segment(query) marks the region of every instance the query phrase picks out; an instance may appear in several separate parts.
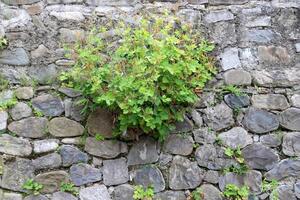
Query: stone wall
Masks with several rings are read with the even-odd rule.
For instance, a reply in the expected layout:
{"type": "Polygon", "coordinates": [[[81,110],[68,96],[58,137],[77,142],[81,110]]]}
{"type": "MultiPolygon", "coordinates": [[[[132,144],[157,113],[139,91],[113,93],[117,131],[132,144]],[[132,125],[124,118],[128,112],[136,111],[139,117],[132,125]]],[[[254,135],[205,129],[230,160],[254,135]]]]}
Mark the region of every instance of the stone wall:
{"type": "Polygon", "coordinates": [[[9,42],[8,47],[0,52],[0,73],[11,83],[10,88],[0,92],[0,102],[18,100],[17,104],[11,108],[0,112],[0,200],[76,200],[131,200],[134,185],[154,185],[155,199],[168,200],[185,200],[194,189],[200,187],[204,199],[215,200],[224,199],[221,194],[227,184],[246,185],[251,189],[251,199],[269,199],[269,193],[262,191],[262,180],[279,180],[278,193],[281,200],[300,199],[300,107],[300,0],[188,0],[180,3],[175,0],[143,2],[136,0],[0,0],[0,37],[5,36],[9,42]],[[138,141],[126,136],[117,141],[110,139],[112,128],[112,116],[106,111],[100,109],[86,117],[80,114],[81,107],[75,103],[81,94],[68,88],[59,87],[55,80],[60,71],[71,66],[75,62],[65,58],[63,44],[71,43],[85,35],[89,25],[101,25],[111,18],[117,20],[121,18],[131,23],[136,23],[136,13],[148,11],[159,13],[166,9],[172,11],[191,24],[217,45],[215,54],[220,72],[210,83],[195,108],[186,117],[185,121],[177,124],[176,132],[170,135],[162,145],[147,136],[140,136],[138,141]],[[250,169],[244,174],[240,175],[230,172],[224,173],[224,168],[237,164],[235,159],[224,155],[225,147],[234,149],[240,147],[246,163],[250,169]],[[25,195],[22,184],[30,178],[44,185],[40,196],[25,195]],[[61,182],[73,182],[79,189],[78,197],[59,191],[61,182]],[[220,87],[228,84],[238,86],[245,95],[223,94],[220,87]],[[103,133],[107,137],[104,141],[94,136],[98,133],[103,133]]]}

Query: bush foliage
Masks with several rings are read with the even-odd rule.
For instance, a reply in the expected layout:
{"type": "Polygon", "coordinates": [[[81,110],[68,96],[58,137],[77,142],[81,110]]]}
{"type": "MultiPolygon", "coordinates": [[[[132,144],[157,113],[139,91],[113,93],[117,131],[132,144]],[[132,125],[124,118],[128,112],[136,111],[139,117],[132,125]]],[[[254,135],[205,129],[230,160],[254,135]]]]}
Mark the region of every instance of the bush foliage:
{"type": "Polygon", "coordinates": [[[198,98],[196,92],[202,89],[207,81],[211,78],[214,72],[212,60],[207,54],[213,50],[214,46],[195,33],[190,26],[181,24],[176,18],[169,16],[163,19],[156,17],[142,19],[138,26],[134,27],[122,24],[118,24],[117,35],[119,40],[116,47],[112,47],[112,43],[100,38],[101,31],[92,30],[85,40],[80,41],[72,48],[75,53],[71,55],[76,61],[74,68],[61,76],[62,81],[75,88],[80,90],[93,107],[106,107],[117,112],[116,132],[121,133],[133,128],[138,128],[147,133],[151,133],[163,140],[176,121],[182,120],[188,106],[196,102],[198,98]]]}

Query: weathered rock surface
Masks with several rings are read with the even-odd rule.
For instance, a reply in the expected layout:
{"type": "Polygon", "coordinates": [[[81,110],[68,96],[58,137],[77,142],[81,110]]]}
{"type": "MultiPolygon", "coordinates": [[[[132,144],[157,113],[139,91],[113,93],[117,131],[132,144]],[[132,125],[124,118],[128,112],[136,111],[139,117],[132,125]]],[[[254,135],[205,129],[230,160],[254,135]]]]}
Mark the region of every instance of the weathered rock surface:
{"type": "Polygon", "coordinates": [[[133,186],[132,186],[128,184],[122,184],[124,185],[120,185],[114,188],[114,192],[113,194],[114,200],[122,200],[124,199],[129,200],[133,200],[134,189],[133,186]]]}
{"type": "Polygon", "coordinates": [[[60,190],[60,186],[63,182],[65,183],[69,181],[69,176],[67,172],[63,171],[50,171],[52,172],[47,172],[40,174],[39,174],[33,179],[37,182],[43,185],[44,186],[42,190],[40,191],[43,193],[53,193],[59,190],[60,190]]]}
{"type": "Polygon", "coordinates": [[[117,185],[125,183],[129,180],[129,175],[128,170],[127,163],[125,158],[121,158],[119,159],[111,160],[107,160],[103,161],[103,181],[105,185],[109,186],[113,185],[117,185]]]}
{"type": "Polygon", "coordinates": [[[21,88],[17,88],[15,91],[15,94],[18,99],[22,99],[27,100],[33,97],[34,93],[34,92],[32,87],[20,87],[21,88]]]}
{"type": "Polygon", "coordinates": [[[18,102],[9,112],[11,117],[12,117],[13,120],[19,120],[23,118],[30,117],[32,114],[32,110],[27,104],[22,102],[18,102]]]}
{"type": "Polygon", "coordinates": [[[84,131],[84,127],[80,124],[77,122],[64,117],[59,117],[52,119],[49,123],[49,130],[50,134],[56,137],[69,137],[78,136],[82,135],[84,131]]]}
{"type": "Polygon", "coordinates": [[[0,53],[0,64],[15,65],[19,66],[22,65],[29,65],[30,63],[29,57],[28,56],[26,52],[23,48],[17,48],[10,51],[9,50],[5,50],[0,53]]]}
{"type": "Polygon", "coordinates": [[[46,139],[44,140],[35,140],[33,143],[33,149],[34,153],[38,154],[43,153],[52,152],[50,151],[55,151],[59,146],[59,140],[55,139],[46,139]]]}
{"type": "Polygon", "coordinates": [[[300,109],[296,108],[289,108],[281,113],[279,118],[280,122],[280,125],[287,129],[295,131],[300,131],[300,109]]]}
{"type": "Polygon", "coordinates": [[[252,80],[251,75],[250,73],[241,69],[233,69],[225,72],[223,76],[224,76],[224,80],[226,84],[231,85],[250,85],[252,80]]]}
{"type": "Polygon", "coordinates": [[[166,153],[176,154],[181,155],[188,155],[192,153],[193,149],[193,138],[190,136],[184,136],[177,134],[170,134],[165,140],[163,148],[166,153]]]}
{"type": "Polygon", "coordinates": [[[283,178],[290,177],[299,178],[300,176],[300,160],[296,159],[284,159],[274,166],[274,168],[269,171],[265,174],[266,179],[269,180],[275,179],[278,180],[285,179],[283,178]]]}
{"type": "Polygon", "coordinates": [[[81,163],[71,166],[70,171],[70,176],[72,181],[76,186],[80,186],[85,184],[97,182],[102,180],[102,173],[100,169],[95,168],[88,164],[82,163],[81,163]]]}
{"type": "Polygon", "coordinates": [[[111,200],[110,196],[106,187],[107,186],[101,185],[96,185],[81,189],[79,193],[79,196],[81,200],[111,200]]]}
{"type": "Polygon", "coordinates": [[[234,109],[238,109],[249,106],[250,104],[250,99],[248,95],[242,95],[238,96],[234,94],[228,94],[224,96],[224,100],[227,105],[231,108],[234,109]]]}
{"type": "Polygon", "coordinates": [[[218,137],[222,142],[225,145],[229,147],[234,149],[239,148],[237,147],[243,148],[249,144],[253,143],[252,142],[252,139],[250,135],[248,135],[247,131],[241,127],[235,127],[226,132],[224,132],[218,135],[218,137]]]}
{"type": "Polygon", "coordinates": [[[285,155],[290,156],[300,156],[300,132],[286,132],[283,137],[282,150],[285,155]]]}
{"type": "Polygon", "coordinates": [[[216,135],[215,132],[206,127],[198,129],[197,129],[193,131],[193,135],[196,143],[207,144],[212,144],[214,143],[216,139],[216,135]]]}
{"type": "Polygon", "coordinates": [[[186,200],[186,197],[184,192],[182,191],[174,191],[169,190],[159,193],[155,194],[154,199],[155,200],[169,200],[167,199],[174,200],[172,199],[181,200],[186,200]]]}
{"type": "Polygon", "coordinates": [[[280,135],[276,134],[267,134],[269,135],[264,135],[260,137],[260,142],[265,145],[271,147],[279,147],[277,146],[281,145],[281,143],[282,139],[280,135]]]}
{"type": "Polygon", "coordinates": [[[30,155],[32,151],[32,147],[29,141],[28,140],[14,137],[7,134],[4,134],[0,136],[0,152],[3,153],[12,155],[17,156],[28,156],[30,155]]]}
{"type": "Polygon", "coordinates": [[[294,94],[291,98],[291,102],[292,106],[299,108],[300,108],[300,94],[294,94]]]}
{"type": "Polygon", "coordinates": [[[205,200],[222,200],[222,193],[214,186],[210,184],[204,184],[199,187],[199,191],[201,191],[201,193],[203,196],[202,198],[205,200]]]}
{"type": "Polygon", "coordinates": [[[0,111],[0,131],[6,130],[7,126],[7,122],[8,118],[9,117],[7,112],[5,111],[0,111]]]}
{"type": "Polygon", "coordinates": [[[74,164],[81,163],[87,163],[89,159],[88,155],[85,153],[81,151],[76,147],[71,145],[62,145],[60,149],[60,154],[62,158],[62,162],[63,166],[70,166],[74,164]]]}
{"type": "Polygon", "coordinates": [[[53,96],[49,94],[43,94],[45,95],[41,95],[33,99],[32,100],[32,104],[33,108],[38,110],[42,112],[45,116],[49,116],[52,117],[61,115],[64,111],[63,103],[62,102],[60,98],[53,96]]]}
{"type": "Polygon", "coordinates": [[[77,200],[77,198],[71,194],[70,193],[62,192],[55,192],[53,195],[51,200],[77,200]]]}
{"type": "Polygon", "coordinates": [[[221,65],[223,70],[226,71],[226,70],[240,68],[241,66],[241,64],[240,59],[238,53],[238,49],[236,48],[226,48],[222,54],[220,55],[221,61],[221,65]]]}
{"type": "Polygon", "coordinates": [[[62,160],[60,155],[56,153],[51,153],[53,154],[50,154],[37,158],[32,161],[33,167],[34,165],[35,170],[48,169],[52,169],[60,167],[62,163],[62,160]]]}
{"type": "Polygon", "coordinates": [[[284,95],[276,94],[265,94],[263,95],[256,95],[252,96],[251,100],[254,107],[263,109],[272,110],[284,110],[288,108],[289,106],[289,102],[288,104],[287,100],[284,95]]]}

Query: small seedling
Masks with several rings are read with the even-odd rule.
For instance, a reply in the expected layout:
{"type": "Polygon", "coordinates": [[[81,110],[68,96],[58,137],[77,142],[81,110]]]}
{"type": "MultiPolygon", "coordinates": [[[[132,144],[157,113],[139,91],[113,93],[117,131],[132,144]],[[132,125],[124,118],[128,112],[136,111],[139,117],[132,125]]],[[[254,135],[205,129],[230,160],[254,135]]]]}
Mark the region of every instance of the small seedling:
{"type": "Polygon", "coordinates": [[[223,168],[223,173],[228,173],[230,172],[235,173],[239,175],[242,175],[248,172],[249,168],[246,164],[242,163],[244,164],[233,165],[224,169],[223,168]]]}
{"type": "Polygon", "coordinates": [[[44,115],[41,111],[37,109],[33,109],[33,112],[35,116],[39,117],[43,117],[44,115]]]}
{"type": "Polygon", "coordinates": [[[191,193],[192,200],[202,200],[204,197],[202,191],[201,192],[200,188],[198,188],[191,193]]]}
{"type": "Polygon", "coordinates": [[[96,142],[97,141],[104,141],[105,139],[106,138],[102,135],[98,133],[95,135],[96,142]]]}
{"type": "Polygon", "coordinates": [[[227,86],[222,87],[222,91],[221,92],[222,94],[226,94],[231,93],[237,96],[242,96],[243,94],[243,93],[240,88],[236,87],[238,86],[231,85],[227,85],[227,86]]]}
{"type": "Polygon", "coordinates": [[[67,183],[63,182],[62,184],[61,182],[60,190],[63,192],[68,192],[76,196],[78,196],[79,192],[77,188],[76,188],[74,184],[70,183],[67,183]]]}
{"type": "Polygon", "coordinates": [[[0,101],[0,110],[6,110],[11,108],[18,103],[17,99],[14,95],[13,98],[7,99],[2,100],[4,101],[0,101]]]}
{"type": "Polygon", "coordinates": [[[270,180],[272,181],[263,180],[262,185],[262,191],[265,192],[271,193],[270,194],[270,199],[275,200],[279,200],[279,194],[277,189],[279,184],[277,180],[270,180]]]}
{"type": "Polygon", "coordinates": [[[4,37],[0,37],[0,50],[4,49],[8,44],[8,42],[4,37]]]}
{"type": "Polygon", "coordinates": [[[152,200],[154,195],[154,190],[152,186],[147,187],[149,188],[144,189],[144,187],[140,185],[134,187],[134,192],[133,199],[136,200],[152,200]]]}
{"type": "Polygon", "coordinates": [[[223,193],[224,196],[230,200],[247,200],[249,195],[249,190],[248,186],[239,187],[233,184],[227,184],[223,193]]]}
{"type": "Polygon", "coordinates": [[[233,158],[239,163],[244,163],[244,159],[242,155],[242,153],[239,146],[237,149],[233,149],[229,147],[228,146],[225,150],[224,154],[225,152],[225,156],[226,155],[231,158],[233,158]]]}
{"type": "Polygon", "coordinates": [[[43,185],[37,182],[32,179],[28,179],[23,185],[22,188],[29,191],[34,195],[37,195],[41,193],[39,192],[43,189],[43,185]]]}
{"type": "Polygon", "coordinates": [[[9,81],[4,78],[3,75],[0,74],[0,91],[2,91],[8,88],[9,84],[9,81]]]}

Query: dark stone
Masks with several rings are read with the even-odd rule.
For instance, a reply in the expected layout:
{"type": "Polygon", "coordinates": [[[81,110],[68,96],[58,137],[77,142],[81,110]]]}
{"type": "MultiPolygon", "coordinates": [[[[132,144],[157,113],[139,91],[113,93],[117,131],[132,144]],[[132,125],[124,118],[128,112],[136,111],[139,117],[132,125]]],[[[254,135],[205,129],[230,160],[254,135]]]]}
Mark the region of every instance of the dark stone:
{"type": "Polygon", "coordinates": [[[172,154],[184,155],[188,155],[192,153],[193,149],[193,138],[190,136],[185,136],[178,134],[170,134],[165,140],[163,148],[165,152],[172,154]]]}
{"type": "Polygon", "coordinates": [[[126,160],[125,158],[121,158],[119,159],[111,160],[107,160],[103,161],[103,181],[106,186],[117,185],[125,183],[129,180],[128,166],[127,165],[126,160]]]}
{"type": "Polygon", "coordinates": [[[70,176],[72,181],[76,186],[80,186],[85,184],[97,182],[102,180],[102,173],[100,169],[94,168],[87,164],[82,163],[74,165],[70,168],[70,176]]]}
{"type": "Polygon", "coordinates": [[[134,188],[134,187],[128,184],[122,184],[124,185],[120,185],[114,188],[114,192],[113,194],[114,200],[133,200],[134,188]]]}
{"type": "Polygon", "coordinates": [[[229,107],[233,109],[237,109],[249,106],[250,104],[250,99],[248,95],[244,95],[238,96],[234,94],[228,94],[224,96],[224,100],[229,107]]]}
{"type": "Polygon", "coordinates": [[[298,108],[289,108],[281,113],[280,116],[279,121],[280,119],[280,125],[287,129],[295,131],[300,131],[300,109],[298,108]]]}
{"type": "MultiPolygon", "coordinates": [[[[1,64],[14,65],[29,65],[30,63],[29,57],[28,56],[26,52],[23,48],[17,48],[10,51],[8,50],[2,50],[4,51],[0,52],[0,62],[1,64]]],[[[16,0],[12,0],[14,1],[16,0]]]]}
{"type": "Polygon", "coordinates": [[[87,163],[89,159],[88,155],[85,153],[79,150],[77,147],[69,145],[63,145],[60,149],[60,154],[62,157],[62,162],[63,166],[70,166],[74,164],[81,163],[87,163]]]}
{"type": "Polygon", "coordinates": [[[283,179],[287,177],[300,178],[300,160],[298,159],[285,159],[281,161],[278,164],[265,174],[265,176],[267,180],[271,180],[274,179],[279,180],[283,179]]]}
{"type": "Polygon", "coordinates": [[[60,190],[60,186],[64,181],[64,183],[69,182],[69,176],[67,172],[63,171],[49,171],[51,172],[47,172],[37,175],[34,179],[35,181],[42,185],[43,185],[43,187],[41,191],[43,193],[53,193],[59,190],[60,190]]]}
{"type": "Polygon", "coordinates": [[[33,108],[38,110],[40,111],[46,116],[52,117],[61,115],[64,111],[63,103],[59,97],[56,97],[49,94],[44,94],[32,99],[32,104],[33,108]]]}

